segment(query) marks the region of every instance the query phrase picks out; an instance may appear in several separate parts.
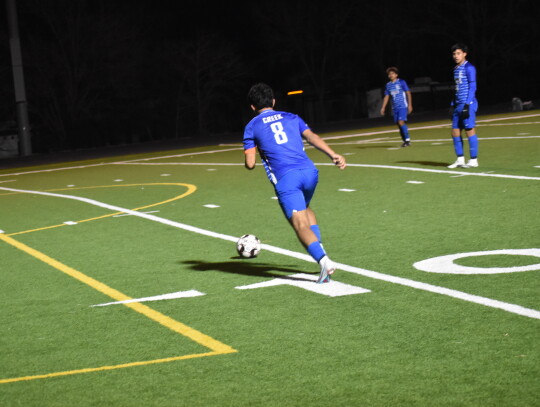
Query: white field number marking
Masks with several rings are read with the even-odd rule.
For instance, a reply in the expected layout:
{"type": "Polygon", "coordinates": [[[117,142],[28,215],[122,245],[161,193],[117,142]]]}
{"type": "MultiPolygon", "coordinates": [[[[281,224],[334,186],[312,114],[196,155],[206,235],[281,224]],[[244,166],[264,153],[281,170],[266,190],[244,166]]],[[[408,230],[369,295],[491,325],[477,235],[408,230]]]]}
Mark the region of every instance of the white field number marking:
{"type": "Polygon", "coordinates": [[[459,265],[454,263],[455,260],[468,257],[492,255],[516,255],[540,257],[540,249],[519,249],[517,250],[506,250],[484,251],[454,254],[437,257],[414,263],[413,266],[419,270],[434,273],[457,274],[493,274],[518,272],[540,270],[540,263],[525,266],[485,268],[471,267],[459,265]]]}

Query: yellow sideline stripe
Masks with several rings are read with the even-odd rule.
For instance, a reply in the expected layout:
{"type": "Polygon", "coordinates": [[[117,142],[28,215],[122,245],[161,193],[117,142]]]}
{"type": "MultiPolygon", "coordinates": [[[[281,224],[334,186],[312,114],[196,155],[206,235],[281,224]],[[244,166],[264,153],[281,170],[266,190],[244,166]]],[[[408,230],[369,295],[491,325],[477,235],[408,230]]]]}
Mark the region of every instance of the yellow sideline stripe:
{"type": "MultiPolygon", "coordinates": [[[[128,303],[123,305],[129,307],[155,321],[174,331],[183,335],[204,346],[209,348],[213,351],[221,353],[225,353],[236,352],[233,348],[218,341],[202,333],[156,311],[140,303],[128,303]]],[[[0,234],[1,239],[19,249],[74,278],[86,284],[100,292],[118,301],[132,300],[132,298],[58,261],[4,234],[0,234]]]]}
{"type": "MultiPolygon", "coordinates": [[[[163,201],[131,209],[135,211],[152,207],[168,203],[182,198],[191,194],[196,191],[197,187],[195,185],[182,183],[144,183],[142,184],[131,184],[113,185],[97,186],[73,188],[66,188],[46,190],[46,192],[56,191],[71,190],[102,188],[128,187],[139,186],[171,185],[176,186],[184,186],[188,189],[185,193],[163,201]]],[[[7,234],[12,236],[45,230],[54,228],[68,226],[65,224],[60,224],[23,231],[7,234]]],[[[77,223],[81,223],[104,218],[110,217],[124,213],[125,212],[116,212],[92,218],[76,221],[77,223]]]]}
{"type": "MultiPolygon", "coordinates": [[[[123,305],[128,307],[144,315],[149,318],[174,331],[213,351],[211,354],[222,354],[238,352],[231,347],[216,340],[198,331],[140,303],[128,303],[123,305]]],[[[132,298],[68,266],[4,234],[0,234],[0,239],[64,273],[76,279],[102,293],[118,301],[132,300],[132,298]]],[[[72,371],[76,373],[80,373],[83,371],[72,371]]],[[[0,383],[5,382],[0,379],[0,383]]],[[[7,380],[15,380],[13,379],[4,379],[7,380]]],[[[69,374],[64,372],[63,374],[69,374]]]]}
{"type": "Polygon", "coordinates": [[[62,376],[95,372],[119,369],[140,366],[163,363],[209,356],[213,356],[223,354],[219,352],[206,352],[208,353],[195,354],[159,359],[121,364],[117,365],[104,366],[93,368],[88,368],[38,375],[4,379],[0,379],[0,384],[50,378],[62,376]]]}

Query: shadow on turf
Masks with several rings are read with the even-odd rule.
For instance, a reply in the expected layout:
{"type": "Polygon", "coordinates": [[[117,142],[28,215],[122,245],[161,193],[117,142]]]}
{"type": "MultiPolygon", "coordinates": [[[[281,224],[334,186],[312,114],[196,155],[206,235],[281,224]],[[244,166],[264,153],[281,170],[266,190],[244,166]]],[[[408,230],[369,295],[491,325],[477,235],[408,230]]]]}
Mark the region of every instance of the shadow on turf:
{"type": "MultiPolygon", "coordinates": [[[[302,281],[306,281],[306,279],[298,278],[277,273],[275,272],[296,273],[300,272],[297,268],[281,267],[277,267],[274,265],[253,262],[253,260],[243,261],[213,262],[215,263],[194,260],[180,261],[179,263],[188,265],[192,270],[201,271],[217,271],[257,277],[278,278],[302,281]]],[[[239,257],[232,257],[233,260],[247,260],[239,257]]]]}
{"type": "Polygon", "coordinates": [[[447,162],[443,162],[425,161],[398,161],[395,163],[404,163],[417,164],[425,166],[445,167],[452,163],[447,162]]]}

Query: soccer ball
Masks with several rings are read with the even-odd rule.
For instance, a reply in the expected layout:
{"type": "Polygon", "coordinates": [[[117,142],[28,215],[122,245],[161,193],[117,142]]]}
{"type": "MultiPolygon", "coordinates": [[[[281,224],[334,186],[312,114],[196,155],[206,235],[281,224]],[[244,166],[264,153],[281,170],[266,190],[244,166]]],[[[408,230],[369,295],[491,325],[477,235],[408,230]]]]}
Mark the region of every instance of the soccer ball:
{"type": "Polygon", "coordinates": [[[255,235],[249,234],[245,234],[238,239],[236,246],[238,254],[242,257],[247,258],[255,258],[260,253],[261,249],[261,243],[259,239],[255,235]]]}

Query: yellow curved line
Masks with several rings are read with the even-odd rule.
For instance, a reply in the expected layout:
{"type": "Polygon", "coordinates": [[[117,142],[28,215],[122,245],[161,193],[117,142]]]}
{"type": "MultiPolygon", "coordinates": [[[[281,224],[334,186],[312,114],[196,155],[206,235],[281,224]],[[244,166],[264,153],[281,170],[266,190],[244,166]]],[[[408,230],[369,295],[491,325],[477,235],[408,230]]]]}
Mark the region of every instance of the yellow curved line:
{"type": "MultiPolygon", "coordinates": [[[[196,185],[181,183],[145,183],[141,184],[133,184],[111,185],[72,188],[61,188],[46,190],[48,192],[56,191],[75,190],[85,189],[108,188],[142,186],[154,186],[158,185],[175,186],[183,186],[187,188],[186,192],[177,196],[166,200],[132,209],[133,210],[140,210],[164,204],[183,198],[191,194],[197,190],[196,185]]],[[[7,234],[7,236],[13,236],[50,229],[59,227],[68,226],[65,224],[59,224],[50,226],[7,234]]],[[[77,221],[77,223],[81,223],[104,218],[110,217],[124,213],[125,212],[117,212],[77,221]]]]}
{"type": "Polygon", "coordinates": [[[196,354],[192,354],[145,361],[140,361],[121,364],[104,366],[92,368],[85,368],[68,371],[64,371],[38,375],[19,377],[4,379],[0,379],[0,384],[11,383],[16,382],[50,378],[71,375],[103,371],[126,368],[149,365],[163,363],[171,362],[196,358],[226,354],[227,353],[233,353],[232,352],[211,352],[196,354]]]}

